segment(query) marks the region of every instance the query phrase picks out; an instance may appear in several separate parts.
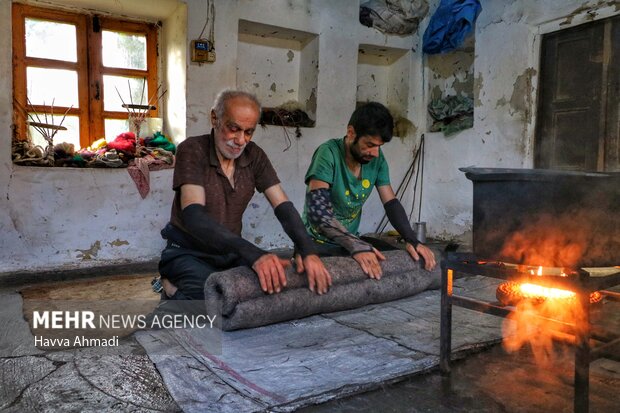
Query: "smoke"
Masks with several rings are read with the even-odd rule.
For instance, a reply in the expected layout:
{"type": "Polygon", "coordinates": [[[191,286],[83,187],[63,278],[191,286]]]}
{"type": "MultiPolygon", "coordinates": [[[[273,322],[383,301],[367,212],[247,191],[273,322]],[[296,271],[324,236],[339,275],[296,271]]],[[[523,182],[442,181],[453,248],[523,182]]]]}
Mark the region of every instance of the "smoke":
{"type": "Polygon", "coordinates": [[[474,252],[481,258],[523,264],[562,267],[594,267],[620,265],[620,174],[603,174],[534,170],[515,171],[505,174],[498,170],[492,180],[474,178],[474,252]]]}
{"type": "Polygon", "coordinates": [[[553,215],[549,213],[544,213],[531,218],[527,223],[522,223],[518,229],[510,233],[505,240],[500,252],[502,259],[512,262],[554,267],[611,266],[620,264],[620,235],[618,231],[617,218],[609,216],[610,211],[593,209],[567,212],[561,215],[553,215]]]}
{"type": "MultiPolygon", "coordinates": [[[[511,170],[506,173],[501,170],[469,170],[468,178],[474,180],[474,252],[481,258],[532,266],[561,267],[573,269],[587,267],[608,267],[620,265],[620,173],[601,174],[532,170],[511,170]]],[[[508,351],[515,351],[525,346],[530,346],[538,364],[546,365],[554,360],[554,340],[558,338],[569,342],[590,327],[577,298],[567,299],[521,300],[503,323],[503,346],[508,351]]]]}
{"type": "Polygon", "coordinates": [[[571,231],[570,229],[574,224],[574,220],[566,217],[558,218],[548,214],[542,214],[526,224],[519,230],[509,235],[504,244],[500,253],[502,257],[506,257],[519,263],[523,262],[529,265],[556,266],[574,267],[580,260],[588,246],[588,236],[583,232],[571,231]],[[562,231],[558,228],[567,228],[562,231]]]}

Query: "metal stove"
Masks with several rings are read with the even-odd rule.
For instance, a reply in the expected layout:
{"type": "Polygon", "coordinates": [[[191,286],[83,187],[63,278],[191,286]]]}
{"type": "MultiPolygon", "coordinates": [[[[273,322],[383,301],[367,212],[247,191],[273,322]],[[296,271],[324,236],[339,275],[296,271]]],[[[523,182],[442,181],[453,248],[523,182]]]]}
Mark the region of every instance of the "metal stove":
{"type": "Polygon", "coordinates": [[[558,320],[548,320],[561,339],[575,345],[574,412],[589,412],[589,366],[592,361],[610,354],[618,353],[620,348],[620,334],[599,325],[592,325],[590,318],[590,294],[598,290],[605,298],[620,301],[620,294],[606,289],[620,284],[620,269],[603,276],[595,275],[583,268],[596,267],[612,267],[620,264],[620,195],[620,174],[562,172],[558,171],[519,169],[463,168],[466,175],[474,184],[473,227],[473,253],[448,253],[441,262],[442,276],[440,357],[441,374],[450,374],[452,307],[457,306],[505,318],[516,311],[515,307],[453,294],[453,281],[455,273],[485,276],[509,281],[530,283],[573,291],[584,314],[586,329],[578,328],[573,324],[558,320]],[[545,243],[562,241],[567,249],[572,248],[578,252],[577,257],[564,254],[561,247],[558,254],[543,257],[535,255],[537,243],[545,243]],[[524,270],[518,265],[564,267],[568,276],[534,275],[524,270]],[[510,248],[510,239],[532,239],[532,248],[510,248]],[[504,262],[515,263],[508,266],[504,262]]]}

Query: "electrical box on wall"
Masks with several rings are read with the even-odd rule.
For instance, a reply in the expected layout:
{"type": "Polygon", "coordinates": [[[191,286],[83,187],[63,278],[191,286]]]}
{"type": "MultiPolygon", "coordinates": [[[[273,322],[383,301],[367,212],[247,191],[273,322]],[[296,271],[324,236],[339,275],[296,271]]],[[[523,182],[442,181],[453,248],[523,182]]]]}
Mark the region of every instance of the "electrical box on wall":
{"type": "Polygon", "coordinates": [[[192,62],[203,63],[210,63],[215,62],[216,58],[215,52],[213,44],[210,40],[206,39],[191,40],[191,58],[192,62]]]}

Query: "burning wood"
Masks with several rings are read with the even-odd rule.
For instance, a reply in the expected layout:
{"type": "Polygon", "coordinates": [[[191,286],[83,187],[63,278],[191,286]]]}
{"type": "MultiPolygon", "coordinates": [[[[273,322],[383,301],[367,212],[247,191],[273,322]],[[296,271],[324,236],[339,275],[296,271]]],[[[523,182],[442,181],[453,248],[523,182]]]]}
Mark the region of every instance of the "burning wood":
{"type": "MultiPolygon", "coordinates": [[[[496,296],[502,305],[510,305],[514,306],[523,300],[528,300],[534,303],[540,303],[547,300],[553,300],[562,301],[568,304],[575,304],[577,297],[576,293],[568,290],[542,286],[530,283],[505,282],[499,285],[496,291],[496,296]]],[[[590,294],[590,304],[599,302],[603,296],[598,292],[594,292],[590,294]]]]}

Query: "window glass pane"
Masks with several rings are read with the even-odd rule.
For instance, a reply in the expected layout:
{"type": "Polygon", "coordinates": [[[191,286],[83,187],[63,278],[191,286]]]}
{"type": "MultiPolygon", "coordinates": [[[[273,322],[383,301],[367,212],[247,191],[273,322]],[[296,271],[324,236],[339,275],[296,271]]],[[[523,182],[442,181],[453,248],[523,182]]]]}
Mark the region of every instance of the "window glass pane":
{"type": "Polygon", "coordinates": [[[123,102],[126,104],[141,104],[146,105],[148,101],[148,86],[144,78],[138,78],[103,75],[104,89],[104,110],[109,111],[121,111],[125,112],[128,110],[122,107],[123,102]],[[122,98],[119,98],[119,93],[122,98]]]}
{"type": "MultiPolygon", "coordinates": [[[[66,127],[67,131],[60,130],[54,135],[53,142],[55,144],[65,142],[73,144],[76,150],[80,149],[79,128],[79,116],[68,116],[63,121],[62,126],[66,127]]],[[[33,127],[29,125],[29,134],[34,145],[39,145],[45,149],[47,146],[47,142],[39,132],[33,127]]],[[[59,115],[54,115],[54,124],[59,125],[63,115],[57,114],[59,115]]],[[[45,124],[45,115],[39,113],[38,116],[41,121],[45,124]]],[[[47,123],[52,123],[51,115],[47,114],[47,123]]],[[[50,129],[47,133],[54,133],[50,129]]],[[[34,114],[35,121],[38,121],[34,114]]]]}
{"type": "Polygon", "coordinates": [[[36,57],[67,61],[73,62],[77,62],[76,29],[75,25],[49,21],[26,18],[25,23],[26,45],[26,55],[30,57],[36,57]]]}
{"type": "Polygon", "coordinates": [[[119,134],[130,131],[127,119],[105,119],[105,137],[108,142],[113,141],[119,134]]]}
{"type": "Polygon", "coordinates": [[[104,30],[102,33],[102,49],[103,65],[107,67],[136,69],[143,70],[147,70],[146,59],[146,35],[108,31],[104,30]]]}
{"type": "MultiPolygon", "coordinates": [[[[41,104],[51,105],[54,100],[54,106],[59,106],[70,107],[72,104],[75,109],[79,106],[78,99],[78,79],[77,72],[68,70],[27,67],[27,95],[32,104],[41,104]]],[[[27,102],[20,102],[25,106],[27,102]]]]}

